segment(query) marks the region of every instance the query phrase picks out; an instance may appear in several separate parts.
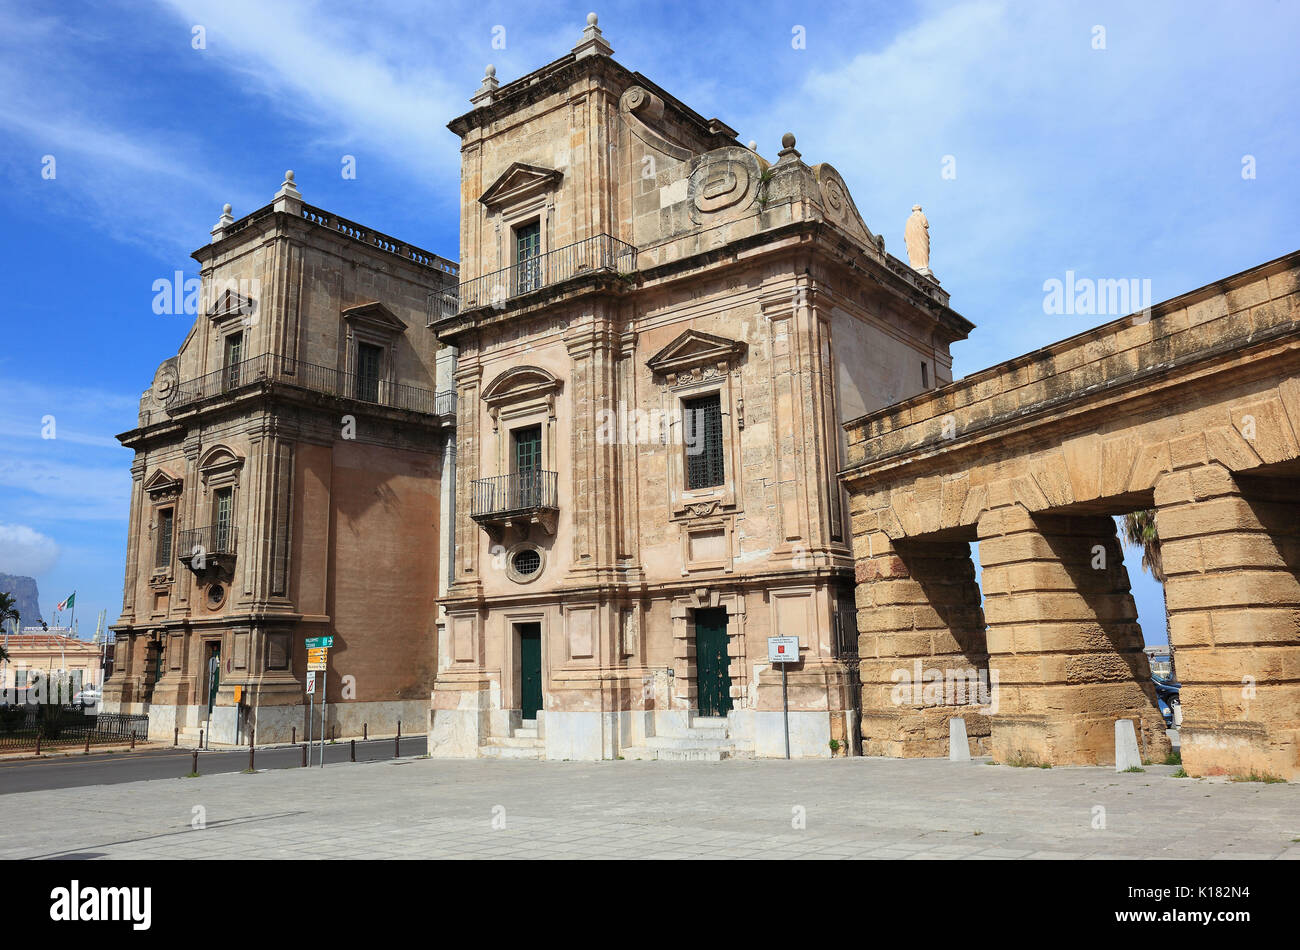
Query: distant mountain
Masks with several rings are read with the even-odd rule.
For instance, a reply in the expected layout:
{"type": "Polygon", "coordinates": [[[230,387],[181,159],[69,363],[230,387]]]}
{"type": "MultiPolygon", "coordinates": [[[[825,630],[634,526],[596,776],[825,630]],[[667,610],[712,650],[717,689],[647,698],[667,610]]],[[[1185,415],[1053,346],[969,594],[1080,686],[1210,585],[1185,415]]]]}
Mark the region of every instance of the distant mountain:
{"type": "Polygon", "coordinates": [[[0,573],[0,592],[8,593],[14,597],[16,609],[20,612],[20,626],[39,626],[42,621],[39,605],[38,587],[34,578],[0,573]]]}

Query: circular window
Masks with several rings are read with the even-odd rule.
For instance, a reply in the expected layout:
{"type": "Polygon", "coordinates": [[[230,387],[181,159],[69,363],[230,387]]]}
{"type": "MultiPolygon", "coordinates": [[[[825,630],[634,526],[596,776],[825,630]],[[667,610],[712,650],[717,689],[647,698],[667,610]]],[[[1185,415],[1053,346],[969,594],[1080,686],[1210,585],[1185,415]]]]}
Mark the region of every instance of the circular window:
{"type": "Polygon", "coordinates": [[[508,552],[506,560],[507,573],[510,579],[518,583],[528,583],[540,576],[545,556],[543,551],[534,544],[526,542],[520,542],[512,547],[508,552]]]}
{"type": "Polygon", "coordinates": [[[540,571],[541,561],[540,553],[535,549],[528,548],[520,551],[515,554],[512,561],[514,572],[522,577],[530,577],[540,571]]]}
{"type": "Polygon", "coordinates": [[[215,609],[221,606],[225,598],[225,588],[220,584],[214,584],[207,589],[207,604],[210,609],[215,609]]]}

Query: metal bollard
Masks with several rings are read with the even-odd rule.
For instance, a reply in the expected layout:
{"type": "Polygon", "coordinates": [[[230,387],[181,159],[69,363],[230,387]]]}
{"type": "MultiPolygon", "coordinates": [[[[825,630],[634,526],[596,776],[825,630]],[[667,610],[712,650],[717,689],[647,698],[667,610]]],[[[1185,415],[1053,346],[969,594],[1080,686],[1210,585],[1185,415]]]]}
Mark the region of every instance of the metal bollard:
{"type": "Polygon", "coordinates": [[[291,744],[296,744],[296,725],[292,729],[292,733],[291,744]]]}
{"type": "Polygon", "coordinates": [[[199,749],[204,748],[204,730],[200,729],[199,749]]]}
{"type": "Polygon", "coordinates": [[[301,748],[302,748],[302,767],[308,767],[308,750],[307,745],[304,744],[301,748]]]}
{"type": "Polygon", "coordinates": [[[397,720],[397,738],[400,739],[401,737],[401,720],[397,720]]]}
{"type": "Polygon", "coordinates": [[[350,741],[350,761],[355,764],[356,761],[356,755],[355,738],[350,741]]]}
{"type": "Polygon", "coordinates": [[[192,774],[198,774],[198,758],[199,754],[197,749],[192,752],[193,759],[192,764],[192,774]]]}
{"type": "Polygon", "coordinates": [[[368,740],[368,723],[363,723],[363,742],[368,740]]]}
{"type": "Polygon", "coordinates": [[[90,748],[90,738],[89,734],[86,735],[85,743],[84,754],[89,754],[90,748]]]}
{"type": "Polygon", "coordinates": [[[249,752],[249,771],[255,771],[254,759],[255,753],[254,747],[250,743],[249,752]]]}
{"type": "Polygon", "coordinates": [[[36,740],[35,755],[38,756],[41,754],[41,737],[38,732],[36,740]]]}
{"type": "Polygon", "coordinates": [[[395,737],[395,750],[394,757],[400,757],[400,732],[399,735],[395,737]]]}
{"type": "Polygon", "coordinates": [[[136,745],[136,735],[133,730],[131,734],[131,741],[130,746],[131,750],[134,750],[136,745]]]}
{"type": "Polygon", "coordinates": [[[178,745],[179,727],[174,727],[174,734],[173,747],[177,747],[178,745]]]}

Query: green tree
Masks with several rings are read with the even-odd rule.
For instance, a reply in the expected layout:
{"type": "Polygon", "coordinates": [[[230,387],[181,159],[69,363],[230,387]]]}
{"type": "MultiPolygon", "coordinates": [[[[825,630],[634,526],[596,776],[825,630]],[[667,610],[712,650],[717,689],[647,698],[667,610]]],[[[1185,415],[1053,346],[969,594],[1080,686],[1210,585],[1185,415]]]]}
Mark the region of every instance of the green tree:
{"type": "MultiPolygon", "coordinates": [[[[1122,519],[1125,542],[1142,550],[1141,567],[1163,586],[1166,580],[1161,551],[1161,542],[1156,525],[1156,511],[1152,509],[1143,509],[1126,514],[1122,519]]],[[[1177,680],[1173,667],[1173,654],[1170,633],[1170,621],[1167,596],[1164,596],[1166,641],[1170,648],[1171,665],[1170,678],[1177,680]]]]}
{"type": "MultiPolygon", "coordinates": [[[[20,614],[16,607],[15,599],[10,593],[0,592],[0,629],[4,628],[11,621],[16,632],[19,628],[20,614]]],[[[3,646],[0,644],[0,660],[9,661],[9,656],[3,646]]]]}

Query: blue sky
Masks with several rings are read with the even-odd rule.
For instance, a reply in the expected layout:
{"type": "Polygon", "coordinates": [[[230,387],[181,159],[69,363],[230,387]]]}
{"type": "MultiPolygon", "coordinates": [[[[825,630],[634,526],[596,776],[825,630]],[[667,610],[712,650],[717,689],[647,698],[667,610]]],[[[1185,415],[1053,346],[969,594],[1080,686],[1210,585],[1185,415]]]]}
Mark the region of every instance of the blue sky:
{"type": "MultiPolygon", "coordinates": [[[[36,3],[0,0],[0,251],[6,286],[0,376],[0,571],[36,575],[45,614],[75,587],[84,624],[105,607],[112,622],[120,609],[131,455],[111,438],[133,425],[138,396],[187,332],[189,317],[154,315],[152,283],[177,271],[197,273],[188,253],[204,243],[225,201],[238,217],[268,202],[291,167],[306,201],[452,258],[457,256],[458,143],[444,123],[465,111],[488,61],[506,82],[563,54],[576,42],[591,4],[343,3],[248,0],[36,3]],[[356,179],[339,174],[344,154],[356,158],[356,179]],[[56,438],[41,438],[44,417],[54,416],[56,438]],[[55,177],[41,175],[53,155],[55,177]]],[[[718,116],[772,159],[784,131],[794,132],[805,161],[838,167],[869,226],[901,257],[903,225],[913,203],[923,204],[931,224],[932,265],[958,310],[979,326],[954,352],[959,376],[1111,319],[1044,314],[1043,282],[1066,275],[1146,279],[1158,301],[1296,249],[1300,154],[1297,4],[1275,0],[1212,3],[902,2],[599,4],[600,23],[620,62],[644,73],[706,116],[718,116]]],[[[1151,642],[1163,642],[1160,593],[1131,560],[1130,571],[1151,642]]]]}

